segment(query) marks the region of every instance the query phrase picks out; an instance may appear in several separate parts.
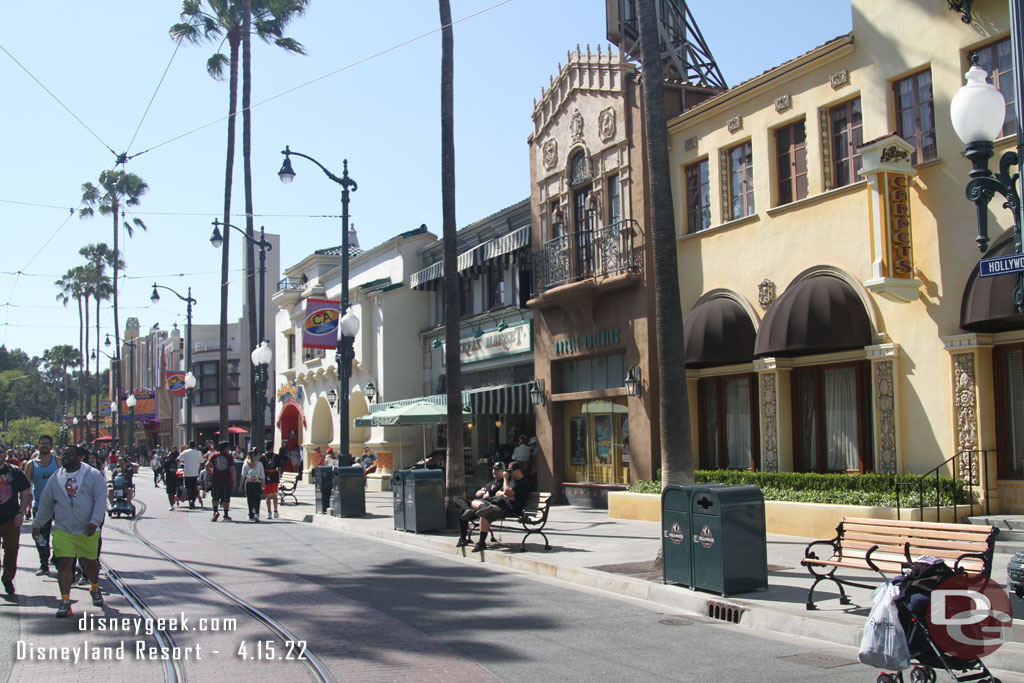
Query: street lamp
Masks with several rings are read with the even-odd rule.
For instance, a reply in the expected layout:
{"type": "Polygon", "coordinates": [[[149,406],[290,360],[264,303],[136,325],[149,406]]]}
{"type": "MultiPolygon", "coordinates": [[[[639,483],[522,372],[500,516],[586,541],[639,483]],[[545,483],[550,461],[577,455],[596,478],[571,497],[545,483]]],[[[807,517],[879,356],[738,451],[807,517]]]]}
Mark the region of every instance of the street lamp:
{"type": "Polygon", "coordinates": [[[343,160],[343,173],[341,177],[336,176],[313,158],[304,154],[291,151],[287,145],[282,152],[285,158],[278,175],[282,182],[287,185],[293,181],[296,175],[290,162],[291,154],[309,160],[321,169],[328,178],[341,186],[342,221],[341,286],[340,308],[341,318],[339,341],[336,358],[339,369],[340,397],[339,406],[339,421],[340,425],[339,446],[342,455],[349,455],[349,434],[350,430],[349,411],[349,385],[354,355],[354,338],[358,330],[358,319],[349,312],[348,280],[349,276],[349,210],[350,192],[358,190],[357,184],[348,174],[347,159],[343,160]]]}
{"type": "MultiPolygon", "coordinates": [[[[217,249],[223,245],[224,239],[218,227],[233,228],[238,232],[251,244],[259,249],[259,298],[257,319],[258,323],[257,338],[265,345],[265,292],[266,252],[272,250],[272,244],[265,239],[264,226],[260,228],[259,238],[250,237],[245,230],[231,224],[218,222],[216,218],[212,222],[214,229],[209,242],[217,249]]],[[[258,391],[258,406],[252,407],[252,431],[255,436],[255,446],[260,454],[265,448],[265,433],[264,420],[267,401],[267,389],[268,377],[267,366],[272,358],[272,351],[267,347],[267,362],[261,365],[253,358],[254,369],[252,377],[258,391]]]]}
{"type": "MultiPolygon", "coordinates": [[[[972,60],[972,66],[965,75],[967,81],[951,100],[950,109],[951,122],[958,136],[965,143],[965,155],[972,163],[971,178],[966,187],[966,197],[976,205],[978,232],[976,240],[981,251],[986,251],[989,240],[987,226],[987,204],[997,192],[1006,199],[1004,206],[1012,211],[1015,253],[1022,254],[1022,220],[1020,196],[1016,187],[1017,174],[1011,174],[1010,167],[1018,166],[1023,156],[1022,109],[1020,98],[1023,92],[1024,47],[1021,33],[1023,18],[1021,0],[1010,0],[1011,37],[1014,71],[1014,104],[1017,132],[1016,149],[1005,152],[999,160],[999,172],[994,175],[988,168],[989,160],[994,154],[992,141],[1000,135],[1005,117],[1005,101],[998,89],[986,82],[987,74],[978,64],[976,55],[972,60]]],[[[1014,294],[1017,313],[1024,313],[1024,273],[1017,272],[1014,294]]]]}
{"type": "Polygon", "coordinates": [[[268,380],[268,367],[273,357],[273,352],[267,340],[263,340],[251,353],[251,360],[256,371],[260,399],[259,408],[259,418],[257,422],[258,428],[255,441],[255,446],[259,454],[265,450],[265,437],[263,425],[263,418],[268,380]]]}
{"type": "Polygon", "coordinates": [[[126,454],[131,455],[134,450],[134,411],[137,400],[134,395],[134,371],[135,367],[134,358],[135,349],[136,345],[134,341],[123,340],[123,343],[129,347],[130,351],[130,355],[129,362],[130,366],[129,373],[129,379],[128,396],[125,402],[130,411],[129,416],[129,429],[128,442],[126,445],[126,454]]]}
{"type": "Polygon", "coordinates": [[[192,390],[196,384],[196,379],[192,373],[192,365],[191,361],[192,351],[192,306],[198,302],[191,296],[191,286],[187,291],[187,295],[183,296],[171,288],[154,284],[150,300],[155,305],[161,300],[157,289],[164,289],[172,293],[187,304],[186,341],[186,353],[185,364],[187,371],[185,379],[186,391],[185,399],[186,419],[186,430],[184,442],[189,443],[192,439],[192,407],[193,399],[192,390]]]}

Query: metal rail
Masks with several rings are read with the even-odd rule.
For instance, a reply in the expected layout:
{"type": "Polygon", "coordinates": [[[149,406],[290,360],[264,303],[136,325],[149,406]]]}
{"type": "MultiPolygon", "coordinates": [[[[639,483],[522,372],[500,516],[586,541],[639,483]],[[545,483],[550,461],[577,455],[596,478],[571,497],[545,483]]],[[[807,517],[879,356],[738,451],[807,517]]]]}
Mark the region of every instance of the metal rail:
{"type": "MultiPolygon", "coordinates": [[[[897,519],[900,519],[901,503],[901,490],[917,487],[919,514],[923,517],[925,484],[930,481],[934,481],[936,521],[941,521],[941,485],[940,472],[951,465],[952,478],[954,482],[961,480],[966,482],[968,493],[968,501],[966,505],[972,514],[975,503],[974,491],[976,486],[985,493],[985,515],[990,514],[990,480],[987,459],[990,454],[996,452],[992,449],[984,450],[965,450],[959,452],[913,481],[895,482],[894,486],[896,495],[897,519]],[[982,459],[987,460],[982,466],[982,459]],[[980,480],[983,472],[984,481],[980,480]]],[[[954,487],[954,496],[952,502],[954,521],[959,521],[958,508],[954,487]]]]}
{"type": "MultiPolygon", "coordinates": [[[[138,529],[138,523],[148,507],[143,501],[135,499],[136,505],[142,507],[130,524],[131,532],[115,527],[109,527],[122,534],[136,538],[147,547],[182,571],[233,603],[262,624],[283,641],[298,642],[302,639],[272,617],[175,557],[144,537],[138,529]]],[[[335,679],[325,665],[307,648],[304,653],[306,658],[299,660],[306,668],[312,679],[318,683],[335,683],[335,679]]]]}

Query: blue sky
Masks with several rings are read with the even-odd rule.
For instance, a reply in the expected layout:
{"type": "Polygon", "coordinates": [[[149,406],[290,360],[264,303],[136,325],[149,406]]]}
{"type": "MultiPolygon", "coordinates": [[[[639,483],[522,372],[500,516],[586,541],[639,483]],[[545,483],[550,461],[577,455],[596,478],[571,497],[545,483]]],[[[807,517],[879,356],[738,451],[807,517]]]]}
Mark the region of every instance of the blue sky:
{"type": "MultiPolygon", "coordinates": [[[[121,248],[128,267],[121,285],[121,320],[138,316],[143,326],[184,324],[185,306],[169,295],[154,307],[148,300],[154,280],[183,292],[191,285],[196,298],[195,323],[217,322],[220,254],[209,245],[210,223],[222,210],[228,84],[207,77],[204,63],[217,46],[184,44],[177,50],[166,29],[178,19],[178,0],[46,0],[7,6],[0,34],[0,75],[6,103],[2,117],[6,157],[0,185],[0,326],[0,343],[37,355],[57,343],[78,344],[78,310],[58,304],[53,281],[82,260],[77,251],[88,242],[111,241],[112,224],[105,216],[82,220],[68,211],[79,206],[82,185],[113,165],[113,151],[139,155],[127,165],[151,186],[135,214],[149,225],[121,248]]],[[[360,187],[352,196],[351,212],[362,246],[371,246],[423,223],[440,235],[439,70],[438,5],[432,0],[312,0],[308,13],[289,26],[288,34],[305,44],[309,56],[295,56],[254,40],[253,78],[253,159],[255,224],[282,235],[282,267],[294,264],[315,249],[340,244],[340,219],[340,207],[338,187],[307,162],[295,159],[296,181],[285,188],[276,177],[284,145],[312,156],[339,175],[344,157],[360,187]]],[[[604,0],[454,0],[457,218],[460,227],[529,196],[528,137],[534,100],[575,45],[606,46],[604,0]]],[[[783,5],[756,0],[694,1],[689,6],[728,83],[733,85],[850,30],[851,12],[846,0],[793,0],[783,5]]],[[[244,225],[240,124],[232,206],[235,225],[244,225]]],[[[240,280],[232,279],[231,308],[241,311],[240,280]]],[[[232,269],[241,269],[241,246],[232,242],[232,269]]],[[[103,311],[102,331],[112,332],[112,311],[103,311]]]]}

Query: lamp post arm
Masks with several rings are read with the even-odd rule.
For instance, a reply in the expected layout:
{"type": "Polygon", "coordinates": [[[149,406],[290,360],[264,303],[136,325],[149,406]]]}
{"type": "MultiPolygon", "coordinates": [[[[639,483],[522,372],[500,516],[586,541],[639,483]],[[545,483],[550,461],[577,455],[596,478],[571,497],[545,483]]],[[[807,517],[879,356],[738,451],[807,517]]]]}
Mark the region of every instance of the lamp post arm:
{"type": "Polygon", "coordinates": [[[357,182],[348,176],[347,169],[347,160],[344,160],[344,169],[343,176],[339,178],[326,168],[319,162],[313,158],[307,155],[293,151],[287,146],[281,153],[287,155],[294,155],[309,160],[321,169],[329,179],[341,185],[344,189],[353,191],[357,190],[357,182]]]}
{"type": "Polygon", "coordinates": [[[227,228],[229,227],[234,229],[238,232],[249,242],[258,247],[262,250],[269,251],[273,250],[273,244],[263,238],[263,230],[261,227],[261,233],[259,239],[254,238],[249,236],[245,230],[229,223],[222,223],[217,219],[213,219],[212,224],[216,227],[223,226],[227,228]]]}
{"type": "Polygon", "coordinates": [[[191,297],[191,287],[189,290],[189,296],[184,296],[177,292],[173,289],[169,287],[160,285],[153,284],[156,289],[163,289],[170,292],[176,296],[182,301],[190,305],[197,303],[195,299],[191,297]]]}

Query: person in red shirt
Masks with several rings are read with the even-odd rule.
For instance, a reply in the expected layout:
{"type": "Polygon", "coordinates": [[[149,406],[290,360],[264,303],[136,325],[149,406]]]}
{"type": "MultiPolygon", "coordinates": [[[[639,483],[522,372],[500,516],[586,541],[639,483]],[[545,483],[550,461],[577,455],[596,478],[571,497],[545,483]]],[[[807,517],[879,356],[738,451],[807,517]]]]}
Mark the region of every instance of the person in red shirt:
{"type": "Polygon", "coordinates": [[[207,469],[210,473],[213,511],[212,522],[219,520],[218,501],[223,505],[225,521],[230,521],[229,511],[231,491],[236,487],[236,472],[233,459],[231,455],[231,444],[225,441],[218,444],[218,451],[209,458],[207,469]]]}

